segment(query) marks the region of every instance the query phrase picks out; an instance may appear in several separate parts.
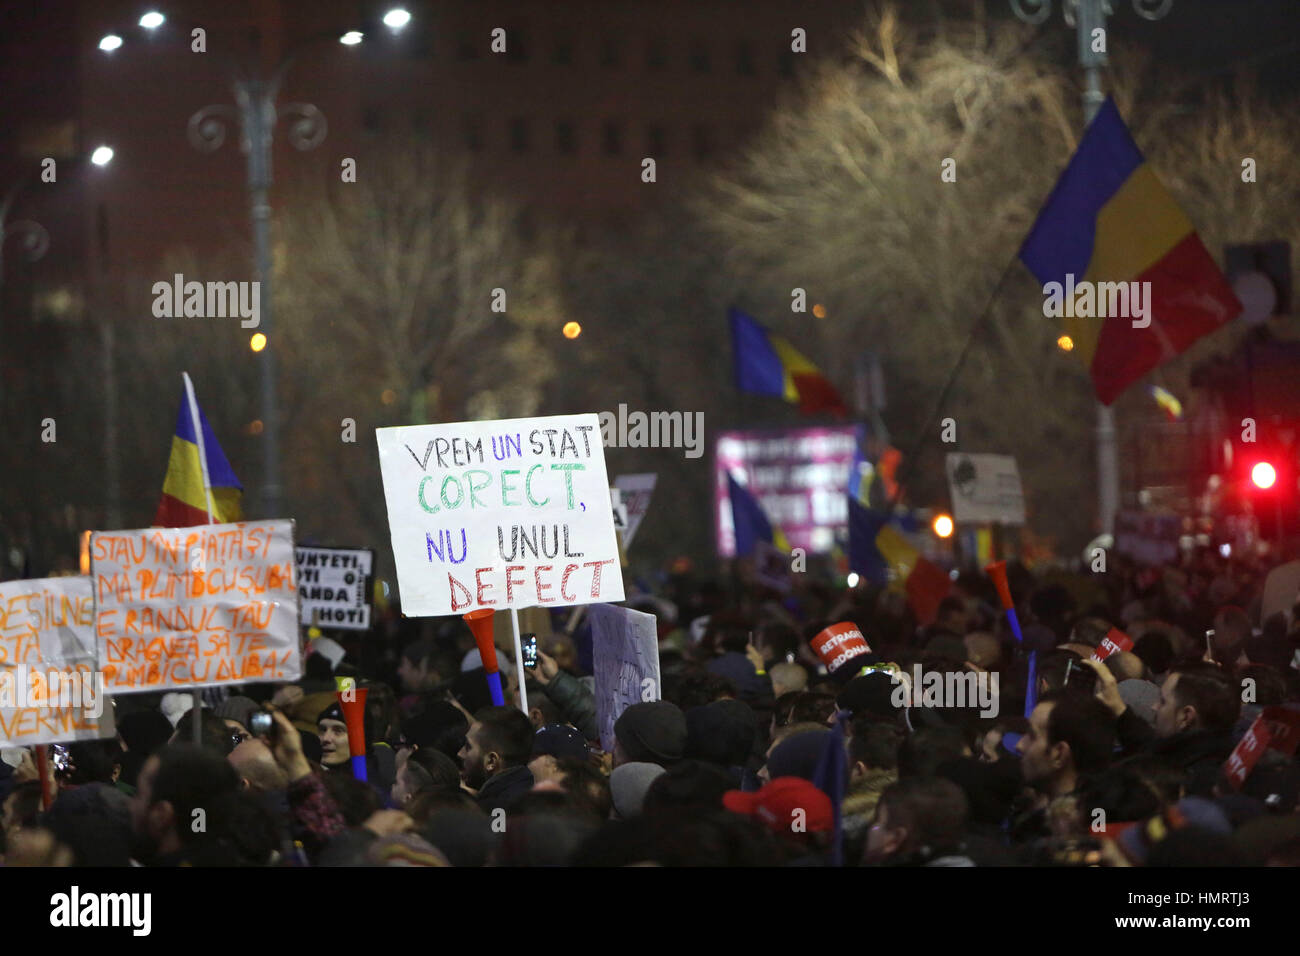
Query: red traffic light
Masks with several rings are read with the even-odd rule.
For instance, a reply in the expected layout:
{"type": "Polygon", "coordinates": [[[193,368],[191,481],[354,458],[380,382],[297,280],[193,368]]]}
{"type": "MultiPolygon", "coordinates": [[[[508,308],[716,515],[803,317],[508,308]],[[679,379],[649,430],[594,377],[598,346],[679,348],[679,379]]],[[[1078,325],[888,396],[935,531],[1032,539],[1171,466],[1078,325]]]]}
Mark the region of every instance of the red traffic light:
{"type": "Polygon", "coordinates": [[[1260,489],[1269,489],[1276,483],[1276,472],[1273,466],[1267,462],[1259,462],[1252,467],[1251,474],[1251,479],[1254,485],[1260,489]]]}

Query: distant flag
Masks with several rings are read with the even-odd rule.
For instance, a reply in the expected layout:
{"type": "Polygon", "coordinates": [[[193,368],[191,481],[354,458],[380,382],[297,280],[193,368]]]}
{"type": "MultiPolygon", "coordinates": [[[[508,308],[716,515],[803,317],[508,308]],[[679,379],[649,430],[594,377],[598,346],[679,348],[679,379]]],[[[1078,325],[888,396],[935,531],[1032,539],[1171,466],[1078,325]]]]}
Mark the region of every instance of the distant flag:
{"type": "Polygon", "coordinates": [[[855,450],[855,457],[850,469],[848,484],[848,495],[866,507],[870,507],[872,490],[876,483],[880,483],[882,496],[876,499],[887,502],[895,500],[898,487],[896,479],[897,470],[902,457],[901,452],[892,446],[887,446],[874,464],[870,462],[859,445],[855,450]]]}
{"type": "Polygon", "coordinates": [[[1159,407],[1174,421],[1182,420],[1183,411],[1181,403],[1176,396],[1161,387],[1154,385],[1149,385],[1149,392],[1159,407]]]}
{"type": "Polygon", "coordinates": [[[187,373],[183,373],[184,389],[161,499],[153,523],[160,527],[186,527],[209,523],[226,523],[241,520],[240,500],[243,489],[222,451],[208,422],[198,405],[192,383],[187,373]]]}
{"type": "Polygon", "coordinates": [[[804,414],[823,412],[845,415],[848,409],[842,398],[824,374],[786,339],[767,330],[747,314],[733,308],[728,311],[732,337],[734,369],[738,390],[780,398],[797,405],[804,414]]]}
{"type": "MultiPolygon", "coordinates": [[[[1086,131],[1076,151],[1039,214],[1020,251],[1020,259],[1042,284],[1062,284],[1065,331],[1090,372],[1099,401],[1110,405],[1125,388],[1239,314],[1242,307],[1188,219],[1157,178],[1133,140],[1112,99],[1107,99],[1086,131]],[[1148,327],[1133,328],[1133,317],[1072,318],[1072,290],[1084,283],[1123,283],[1126,298],[1130,282],[1150,283],[1150,297],[1146,300],[1148,327]]],[[[1099,314],[1102,295],[1097,293],[1093,314],[1099,314]]]]}
{"type": "Polygon", "coordinates": [[[849,568],[872,583],[882,587],[891,584],[902,589],[919,623],[929,626],[937,617],[939,603],[949,594],[951,582],[943,570],[922,556],[907,540],[886,512],[866,508],[851,497],[848,501],[849,521],[849,568]]]}
{"type": "Polygon", "coordinates": [[[732,512],[736,546],[735,552],[738,557],[748,556],[756,550],[760,541],[773,546],[788,554],[790,550],[789,543],[782,532],[772,524],[753,495],[730,474],[727,475],[728,491],[732,512]]]}

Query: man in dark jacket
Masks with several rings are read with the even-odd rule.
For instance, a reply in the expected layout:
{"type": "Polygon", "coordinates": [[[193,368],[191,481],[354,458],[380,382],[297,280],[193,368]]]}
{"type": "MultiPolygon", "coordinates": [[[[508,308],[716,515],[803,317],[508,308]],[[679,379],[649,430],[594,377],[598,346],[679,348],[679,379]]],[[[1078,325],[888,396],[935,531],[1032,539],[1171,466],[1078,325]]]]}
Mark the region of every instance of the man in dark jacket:
{"type": "Polygon", "coordinates": [[[1158,756],[1180,768],[1184,776],[1184,787],[1188,795],[1210,796],[1223,764],[1233,749],[1232,731],[1241,710],[1240,691],[1233,679],[1216,666],[1205,662],[1193,662],[1174,667],[1164,679],[1159,697],[1154,706],[1155,726],[1149,725],[1124,704],[1114,679],[1104,667],[1094,666],[1099,678],[1097,695],[1118,717],[1117,731],[1125,755],[1142,752],[1158,756]]]}
{"type": "Polygon", "coordinates": [[[531,756],[534,730],[528,718],[518,710],[505,707],[487,707],[477,712],[466,736],[466,742],[459,753],[462,763],[462,777],[466,785],[477,791],[478,804],[489,814],[499,808],[508,809],[515,800],[532,789],[535,780],[527,765],[531,756]]]}

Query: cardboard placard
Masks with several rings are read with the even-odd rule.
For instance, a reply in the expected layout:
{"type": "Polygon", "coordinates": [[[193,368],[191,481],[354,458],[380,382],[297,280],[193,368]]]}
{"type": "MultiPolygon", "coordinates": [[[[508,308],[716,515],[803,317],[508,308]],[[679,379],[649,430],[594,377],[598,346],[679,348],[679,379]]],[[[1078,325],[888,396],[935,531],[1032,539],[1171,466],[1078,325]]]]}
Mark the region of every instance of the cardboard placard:
{"type": "Polygon", "coordinates": [[[95,633],[99,658],[109,693],[175,690],[252,681],[293,681],[301,675],[292,521],[281,520],[93,533],[90,546],[92,583],[96,600],[95,633]]]}
{"type": "Polygon", "coordinates": [[[656,619],[654,615],[622,607],[597,604],[588,609],[593,637],[593,662],[596,690],[597,718],[602,749],[612,754],[614,747],[614,723],[627,707],[636,703],[660,700],[661,692],[656,619]]]}
{"type": "Polygon", "coordinates": [[[455,616],[475,609],[582,604],[623,600],[624,591],[598,418],[592,414],[383,428],[376,433],[403,614],[407,616],[455,616]]]}
{"type": "Polygon", "coordinates": [[[90,577],[77,576],[13,581],[0,584],[0,742],[5,746],[23,746],[108,737],[115,733],[111,706],[96,659],[94,635],[94,603],[90,577]]]}
{"type": "Polygon", "coordinates": [[[348,549],[309,547],[296,547],[295,552],[301,624],[351,630],[368,630],[370,625],[369,581],[373,571],[373,551],[366,549],[348,549]]]}

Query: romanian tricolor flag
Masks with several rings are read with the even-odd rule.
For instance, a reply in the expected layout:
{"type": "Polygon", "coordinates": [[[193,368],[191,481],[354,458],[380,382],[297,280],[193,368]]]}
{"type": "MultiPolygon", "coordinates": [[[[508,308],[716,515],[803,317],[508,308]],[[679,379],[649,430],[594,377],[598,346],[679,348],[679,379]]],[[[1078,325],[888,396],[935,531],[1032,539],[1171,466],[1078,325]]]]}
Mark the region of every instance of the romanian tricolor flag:
{"type": "Polygon", "coordinates": [[[790,547],[785,535],[770,522],[756,498],[728,473],[728,490],[735,535],[735,554],[739,557],[747,556],[754,552],[760,541],[789,554],[790,547]]]}
{"type": "Polygon", "coordinates": [[[732,337],[734,365],[737,387],[742,391],[781,398],[798,406],[804,414],[828,412],[840,415],[847,414],[847,407],[834,387],[818,368],[799,352],[783,337],[770,332],[745,313],[733,308],[728,311],[732,337]]]}
{"type": "Polygon", "coordinates": [[[1171,421],[1178,421],[1182,419],[1183,411],[1181,403],[1175,395],[1157,385],[1149,385],[1149,392],[1156,403],[1168,416],[1171,421]]]}
{"type": "Polygon", "coordinates": [[[160,527],[187,527],[210,523],[230,523],[241,519],[240,500],[243,489],[222,451],[208,422],[198,405],[188,373],[183,373],[184,389],[161,499],[153,523],[160,527]]]}
{"type": "Polygon", "coordinates": [[[940,602],[949,594],[951,582],[943,570],[919,554],[885,512],[866,508],[850,496],[848,500],[849,520],[849,567],[876,586],[900,588],[905,592],[910,607],[921,625],[928,626],[936,619],[940,602]]]}
{"type": "Polygon", "coordinates": [[[1064,291],[1065,330],[1090,371],[1099,400],[1110,405],[1126,387],[1236,316],[1242,307],[1188,219],[1148,166],[1112,100],[1107,99],[1086,131],[1079,146],[1040,213],[1020,251],[1020,259],[1045,287],[1057,282],[1064,291]],[[1134,283],[1149,283],[1144,312],[1135,328],[1131,298],[1129,315],[1102,314],[1101,300],[1123,301],[1134,283]],[[1085,303],[1075,291],[1096,299],[1085,303]]]}

